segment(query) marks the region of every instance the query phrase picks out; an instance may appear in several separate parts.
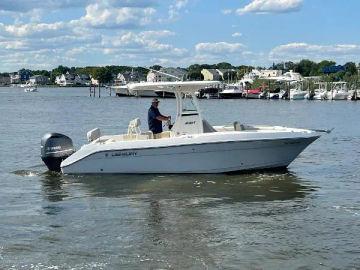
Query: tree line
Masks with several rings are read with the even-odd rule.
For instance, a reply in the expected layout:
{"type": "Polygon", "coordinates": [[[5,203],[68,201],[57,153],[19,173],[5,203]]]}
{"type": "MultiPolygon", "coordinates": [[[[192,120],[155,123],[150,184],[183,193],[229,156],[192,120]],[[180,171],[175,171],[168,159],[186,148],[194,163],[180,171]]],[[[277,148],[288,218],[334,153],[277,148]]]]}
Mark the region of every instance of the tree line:
{"type": "MultiPolygon", "coordinates": [[[[192,80],[202,80],[204,76],[200,73],[202,69],[218,69],[227,70],[224,74],[224,80],[240,80],[247,73],[256,68],[260,70],[263,69],[272,69],[281,70],[285,72],[292,70],[299,73],[304,77],[315,76],[322,76],[325,81],[329,81],[350,80],[358,75],[358,66],[353,62],[349,62],[342,66],[342,69],[336,72],[328,74],[324,73],[324,68],[337,65],[335,61],[324,60],[320,62],[316,62],[306,59],[304,59],[298,62],[287,62],[275,63],[270,67],[257,67],[246,65],[235,66],[227,62],[223,62],[216,64],[193,64],[184,69],[187,71],[187,79],[192,80]]],[[[43,75],[50,78],[50,82],[55,82],[56,77],[68,72],[71,74],[84,74],[89,75],[103,83],[108,83],[119,73],[136,72],[145,79],[150,69],[159,70],[163,67],[160,65],[154,65],[148,68],[142,67],[121,66],[113,65],[100,67],[96,66],[78,67],[69,67],[61,65],[49,71],[47,70],[31,70],[31,75],[43,75]]],[[[1,73],[3,75],[9,73],[1,73]]]]}

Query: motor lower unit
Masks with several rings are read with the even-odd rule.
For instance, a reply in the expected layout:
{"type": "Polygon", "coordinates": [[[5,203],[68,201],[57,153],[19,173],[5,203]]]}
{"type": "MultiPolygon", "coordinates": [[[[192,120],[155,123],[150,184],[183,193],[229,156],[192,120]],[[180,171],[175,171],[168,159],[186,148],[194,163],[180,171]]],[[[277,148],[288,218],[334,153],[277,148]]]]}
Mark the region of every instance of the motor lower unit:
{"type": "Polygon", "coordinates": [[[58,172],[62,171],[60,166],[62,161],[74,153],[75,151],[72,140],[68,136],[58,133],[47,133],[42,137],[41,142],[41,157],[43,161],[46,165],[50,171],[54,171],[58,172]]]}

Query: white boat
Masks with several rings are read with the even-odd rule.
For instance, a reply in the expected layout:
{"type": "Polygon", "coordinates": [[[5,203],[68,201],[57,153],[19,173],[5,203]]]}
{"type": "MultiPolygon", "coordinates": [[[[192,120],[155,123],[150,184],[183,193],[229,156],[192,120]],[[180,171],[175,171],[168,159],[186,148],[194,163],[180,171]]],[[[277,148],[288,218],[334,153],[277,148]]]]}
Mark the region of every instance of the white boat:
{"type": "Polygon", "coordinates": [[[318,86],[311,94],[310,92],[304,96],[308,99],[319,100],[326,100],[327,98],[327,83],[323,82],[317,82],[319,83],[314,83],[318,86]]]}
{"type": "Polygon", "coordinates": [[[37,92],[38,90],[37,91],[37,86],[33,85],[34,86],[26,86],[28,87],[24,88],[24,92],[37,92]]]}
{"type": "Polygon", "coordinates": [[[116,96],[130,96],[130,94],[128,90],[128,88],[126,84],[121,84],[123,85],[114,85],[110,87],[111,89],[115,91],[116,96]]]}
{"type": "Polygon", "coordinates": [[[137,93],[134,93],[135,96],[140,97],[157,97],[160,95],[158,94],[153,90],[150,88],[151,89],[135,92],[137,93]]]}
{"type": "Polygon", "coordinates": [[[360,100],[360,90],[356,89],[354,90],[350,90],[349,93],[348,100],[360,100]]]}
{"type": "Polygon", "coordinates": [[[244,95],[244,91],[242,86],[240,85],[226,85],[224,89],[223,90],[219,92],[219,97],[225,99],[231,99],[242,98],[244,95]]]}
{"type": "Polygon", "coordinates": [[[302,90],[302,84],[299,82],[297,82],[295,88],[291,88],[290,91],[290,100],[304,100],[306,95],[309,92],[302,90]]]}
{"type": "Polygon", "coordinates": [[[348,91],[346,82],[340,81],[342,82],[333,82],[331,92],[328,93],[328,99],[335,100],[347,100],[349,96],[350,93],[348,91]]]}
{"type": "Polygon", "coordinates": [[[153,134],[149,131],[142,132],[139,119],[131,120],[126,134],[101,136],[99,128],[89,131],[87,135],[89,143],[82,146],[79,150],[75,152],[70,138],[62,134],[52,133],[47,134],[42,138],[41,147],[42,159],[50,170],[60,171],[67,174],[94,174],[113,173],[134,174],[157,173],[222,173],[247,170],[285,168],[310,144],[320,137],[320,133],[312,130],[274,126],[257,126],[241,124],[237,121],[230,125],[212,126],[204,119],[199,109],[195,95],[196,91],[212,84],[219,83],[212,81],[191,81],[187,82],[167,82],[130,84],[129,88],[131,92],[142,91],[149,89],[156,89],[160,91],[172,92],[176,97],[177,111],[176,120],[171,129],[158,134],[153,134]]]}

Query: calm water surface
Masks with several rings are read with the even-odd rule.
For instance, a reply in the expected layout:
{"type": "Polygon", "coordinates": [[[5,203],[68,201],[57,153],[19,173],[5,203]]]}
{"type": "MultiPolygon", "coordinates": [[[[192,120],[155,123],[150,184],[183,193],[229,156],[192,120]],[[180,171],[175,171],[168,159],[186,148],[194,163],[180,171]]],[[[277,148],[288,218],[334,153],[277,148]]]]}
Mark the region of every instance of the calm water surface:
{"type": "MultiPolygon", "coordinates": [[[[108,97],[89,98],[87,88],[49,89],[40,88],[38,93],[27,93],[15,88],[0,88],[0,269],[296,269],[360,269],[360,102],[332,102],[237,100],[204,100],[200,102],[208,121],[213,124],[230,123],[237,119],[244,123],[271,124],[311,128],[335,128],[331,134],[323,136],[301,154],[285,173],[257,173],[234,175],[147,175],[67,176],[48,173],[40,158],[40,139],[45,132],[54,131],[69,135],[77,147],[86,142],[86,131],[98,126],[104,133],[113,134],[124,132],[130,119],[140,117],[145,126],[150,99],[108,97]]],[[[175,116],[175,101],[170,99],[161,101],[160,108],[163,113],[175,116]]]]}

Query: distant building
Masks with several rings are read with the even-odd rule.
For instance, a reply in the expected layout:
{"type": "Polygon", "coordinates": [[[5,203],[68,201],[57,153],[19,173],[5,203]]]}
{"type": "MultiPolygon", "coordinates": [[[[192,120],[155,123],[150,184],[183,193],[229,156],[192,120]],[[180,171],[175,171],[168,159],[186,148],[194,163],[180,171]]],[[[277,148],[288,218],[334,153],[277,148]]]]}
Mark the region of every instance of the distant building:
{"type": "Polygon", "coordinates": [[[30,83],[36,85],[45,85],[49,83],[49,78],[43,75],[35,75],[31,77],[30,76],[29,81],[30,83]]]}
{"type": "Polygon", "coordinates": [[[66,74],[62,74],[62,75],[56,77],[55,82],[57,84],[60,86],[73,86],[75,82],[75,75],[68,72],[66,74]]]}
{"type": "Polygon", "coordinates": [[[282,75],[282,70],[267,70],[265,69],[260,71],[260,76],[258,77],[264,79],[274,77],[278,77],[282,75]]]}
{"type": "Polygon", "coordinates": [[[22,69],[18,71],[18,74],[21,82],[25,82],[29,80],[31,75],[31,71],[27,69],[22,69]]]}
{"type": "MultiPolygon", "coordinates": [[[[229,74],[235,73],[235,70],[233,69],[204,69],[200,72],[203,76],[205,81],[214,80],[218,81],[219,80],[224,80],[226,74],[229,74]]],[[[228,76],[230,75],[226,75],[228,76]]],[[[231,75],[230,76],[231,78],[231,75]]]]}
{"type": "Polygon", "coordinates": [[[91,78],[91,85],[93,85],[96,86],[94,85],[98,86],[99,85],[99,81],[92,77],[91,78]]]}
{"type": "Polygon", "coordinates": [[[10,74],[3,74],[1,75],[0,76],[0,86],[5,86],[10,84],[11,83],[11,79],[9,75],[10,74]]]}
{"type": "Polygon", "coordinates": [[[13,73],[11,74],[10,75],[10,83],[13,84],[18,84],[22,81],[20,81],[20,77],[18,73],[13,73]]]}
{"type": "Polygon", "coordinates": [[[243,78],[245,80],[251,81],[251,80],[253,81],[257,79],[261,76],[261,72],[257,69],[252,69],[250,72],[245,74],[243,78]]]}
{"type": "Polygon", "coordinates": [[[147,82],[160,82],[162,77],[162,75],[158,72],[154,70],[155,71],[149,71],[147,75],[147,82]]]}
{"type": "Polygon", "coordinates": [[[160,72],[164,73],[162,75],[162,81],[178,81],[176,80],[184,81],[186,78],[188,73],[185,69],[179,68],[174,68],[168,67],[170,68],[162,68],[161,67],[160,72]]]}
{"type": "Polygon", "coordinates": [[[66,73],[56,77],[55,82],[57,84],[60,86],[89,86],[91,82],[91,79],[89,75],[83,74],[77,75],[79,74],[71,74],[68,72],[66,73]]]}
{"type": "Polygon", "coordinates": [[[91,79],[89,75],[87,74],[79,74],[75,76],[74,84],[76,85],[83,86],[89,86],[91,83],[91,79]]]}
{"type": "Polygon", "coordinates": [[[215,69],[202,69],[201,72],[204,78],[204,81],[208,81],[217,80],[215,81],[221,80],[223,79],[223,75],[219,70],[215,69]]]}
{"type": "Polygon", "coordinates": [[[152,70],[148,72],[147,76],[147,80],[148,82],[171,81],[183,81],[185,80],[187,76],[187,72],[185,69],[179,68],[173,68],[169,67],[171,68],[162,68],[158,71],[152,70]]]}
{"type": "Polygon", "coordinates": [[[114,85],[124,85],[131,82],[138,82],[142,81],[142,77],[140,73],[136,71],[125,71],[127,72],[119,73],[118,73],[114,81],[114,85]]]}

